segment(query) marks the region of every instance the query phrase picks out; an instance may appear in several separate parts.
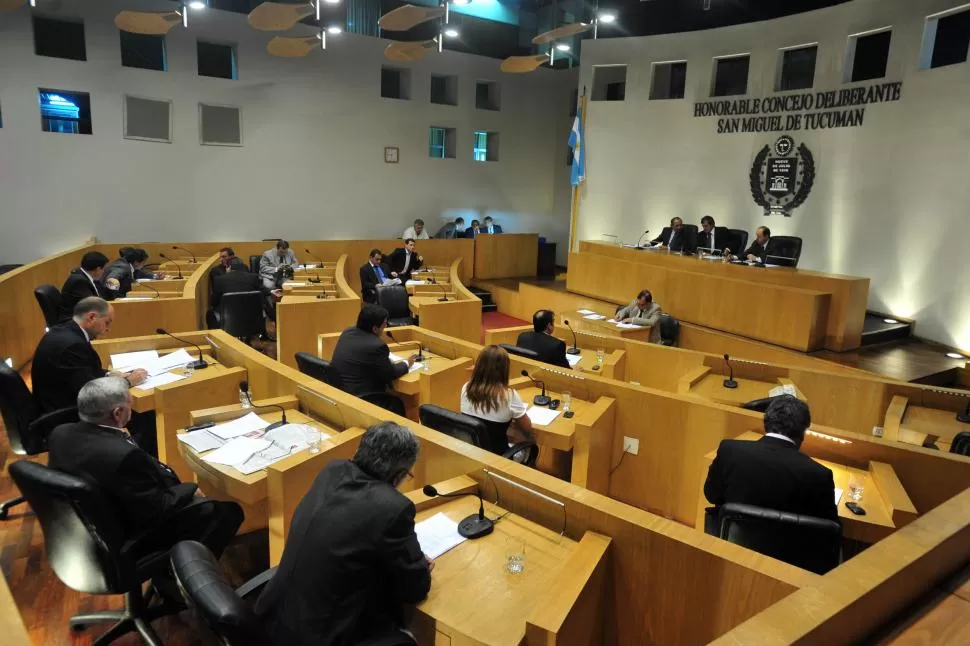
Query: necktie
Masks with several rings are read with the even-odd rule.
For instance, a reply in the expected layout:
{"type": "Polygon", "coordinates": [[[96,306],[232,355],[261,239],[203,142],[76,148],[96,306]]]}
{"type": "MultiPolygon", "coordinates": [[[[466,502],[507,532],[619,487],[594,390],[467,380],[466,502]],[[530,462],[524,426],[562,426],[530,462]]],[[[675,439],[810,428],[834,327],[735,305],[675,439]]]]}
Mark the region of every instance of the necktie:
{"type": "Polygon", "coordinates": [[[379,265],[375,265],[375,271],[378,277],[380,283],[383,283],[385,280],[384,274],[380,266],[379,265]]]}
{"type": "Polygon", "coordinates": [[[411,253],[407,252],[406,253],[406,258],[402,271],[406,273],[408,269],[410,263],[410,259],[411,253]]]}

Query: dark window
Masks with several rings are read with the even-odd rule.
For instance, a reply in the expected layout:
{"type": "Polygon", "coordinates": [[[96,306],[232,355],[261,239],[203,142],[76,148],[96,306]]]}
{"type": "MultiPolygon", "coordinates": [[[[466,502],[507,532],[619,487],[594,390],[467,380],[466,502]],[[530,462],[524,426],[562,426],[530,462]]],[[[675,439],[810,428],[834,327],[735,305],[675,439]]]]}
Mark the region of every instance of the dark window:
{"type": "Polygon", "coordinates": [[[91,135],[93,133],[91,120],[90,97],[88,93],[74,92],[41,88],[39,92],[39,99],[42,128],[44,132],[91,135]]]}
{"type": "Polygon", "coordinates": [[[889,30],[862,36],[855,39],[851,82],[858,82],[885,77],[890,47],[892,32],[889,30]]]}
{"type": "Polygon", "coordinates": [[[685,95],[687,61],[664,63],[653,65],[653,77],[649,100],[682,99],[685,95]]]}
{"type": "Polygon", "coordinates": [[[198,75],[203,76],[234,80],[238,79],[236,61],[235,48],[231,45],[209,43],[198,40],[197,45],[198,75]]]}
{"type": "Polygon", "coordinates": [[[431,75],[430,98],[430,102],[436,104],[449,105],[454,106],[458,105],[457,88],[457,77],[453,76],[437,76],[431,75]]]}
{"type": "Polygon", "coordinates": [[[781,91],[808,89],[812,88],[814,81],[815,69],[817,54],[817,45],[787,50],[782,51],[782,66],[779,84],[776,90],[781,91]]]}
{"type": "Polygon", "coordinates": [[[966,62],[970,45],[970,11],[963,11],[940,18],[937,22],[936,33],[932,58],[930,67],[934,68],[966,62]]]}
{"type": "Polygon", "coordinates": [[[409,87],[409,71],[386,67],[381,67],[381,96],[385,98],[401,99],[406,100],[410,98],[409,87]]]}
{"type": "Polygon", "coordinates": [[[724,96],[743,95],[747,92],[750,57],[746,55],[727,58],[716,59],[714,83],[712,95],[716,97],[724,96]]]}
{"type": "Polygon", "coordinates": [[[73,22],[35,16],[33,18],[33,27],[35,51],[37,55],[84,61],[86,60],[86,48],[83,22],[73,22]]]}
{"type": "Polygon", "coordinates": [[[625,81],[607,83],[605,99],[607,101],[625,101],[625,81]]]}
{"type": "Polygon", "coordinates": [[[593,66],[593,87],[590,101],[623,101],[625,97],[625,86],[627,71],[627,65],[611,65],[607,66],[593,66]]]}
{"type": "Polygon", "coordinates": [[[579,100],[579,93],[578,89],[574,89],[571,93],[570,113],[569,113],[571,117],[575,117],[577,115],[579,100]]]}
{"type": "Polygon", "coordinates": [[[4,127],[3,126],[2,111],[2,106],[0,106],[0,128],[4,127]]]}
{"type": "Polygon", "coordinates": [[[499,87],[497,83],[489,81],[478,81],[476,84],[476,108],[485,110],[496,111],[500,110],[499,87]]]}
{"type": "Polygon", "coordinates": [[[136,34],[120,30],[121,58],[123,66],[137,68],[162,71],[167,71],[165,36],[136,34]]]}

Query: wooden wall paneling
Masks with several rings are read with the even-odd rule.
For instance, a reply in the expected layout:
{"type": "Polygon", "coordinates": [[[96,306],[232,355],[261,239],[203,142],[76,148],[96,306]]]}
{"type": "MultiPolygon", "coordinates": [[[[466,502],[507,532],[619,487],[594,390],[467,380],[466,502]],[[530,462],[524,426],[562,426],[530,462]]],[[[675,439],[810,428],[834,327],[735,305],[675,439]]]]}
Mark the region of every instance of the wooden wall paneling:
{"type": "Polygon", "coordinates": [[[519,326],[507,328],[493,328],[484,331],[484,345],[495,345],[506,344],[515,345],[520,334],[524,332],[529,332],[533,330],[533,325],[519,326]]]}
{"type": "Polygon", "coordinates": [[[538,245],[538,234],[493,234],[492,235],[480,234],[475,240],[474,275],[476,279],[489,279],[515,277],[535,276],[537,271],[538,245]]]}
{"type": "Polygon", "coordinates": [[[474,362],[471,358],[462,357],[455,359],[435,359],[431,362],[443,362],[443,366],[436,367],[432,373],[421,373],[419,380],[419,404],[434,404],[456,412],[460,411],[460,394],[462,386],[470,379],[474,362]]]}
{"type": "Polygon", "coordinates": [[[315,297],[297,296],[286,296],[276,305],[278,354],[279,361],[296,369],[295,352],[308,352],[316,355],[318,335],[322,333],[338,333],[355,325],[361,308],[361,300],[357,298],[337,298],[319,299],[315,297]]]}
{"type": "Polygon", "coordinates": [[[452,337],[478,343],[481,338],[481,300],[463,285],[461,276],[462,258],[456,258],[449,268],[450,287],[455,291],[455,299],[447,301],[422,303],[420,310],[420,326],[452,337]]]}
{"type": "Polygon", "coordinates": [[[337,289],[337,294],[339,298],[348,298],[360,300],[360,294],[353,289],[350,285],[347,278],[350,274],[351,270],[347,254],[341,254],[337,261],[334,273],[334,278],[337,289]]]}
{"type": "Polygon", "coordinates": [[[609,495],[610,471],[612,467],[615,439],[615,402],[612,398],[600,397],[592,406],[576,416],[570,482],[577,485],[604,495],[609,495]]]}

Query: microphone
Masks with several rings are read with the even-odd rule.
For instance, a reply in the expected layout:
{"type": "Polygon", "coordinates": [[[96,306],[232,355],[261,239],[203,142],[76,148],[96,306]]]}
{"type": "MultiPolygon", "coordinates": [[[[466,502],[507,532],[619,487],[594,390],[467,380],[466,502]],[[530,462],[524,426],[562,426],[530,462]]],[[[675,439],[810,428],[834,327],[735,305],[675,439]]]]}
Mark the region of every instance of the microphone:
{"type": "Polygon", "coordinates": [[[636,248],[638,249],[642,249],[644,247],[641,247],[641,242],[644,236],[645,236],[649,233],[649,229],[648,229],[643,232],[643,233],[638,240],[636,248]]]}
{"type": "Polygon", "coordinates": [[[173,251],[174,250],[182,250],[187,252],[191,258],[191,263],[195,263],[197,262],[195,254],[189,250],[183,247],[176,246],[172,246],[173,251]]]}
{"type": "Polygon", "coordinates": [[[240,391],[244,394],[251,408],[258,409],[275,408],[279,409],[282,413],[281,421],[274,422],[264,429],[266,431],[272,430],[287,424],[286,413],[285,409],[281,406],[275,404],[258,406],[254,405],[250,395],[248,381],[245,380],[240,382],[239,387],[240,391]]]}
{"type": "MultiPolygon", "coordinates": [[[[324,267],[323,266],[323,261],[319,258],[312,254],[309,249],[304,249],[305,253],[320,263],[320,268],[324,267]]],[[[310,278],[309,282],[313,283],[317,283],[321,282],[320,276],[315,272],[315,276],[310,278]]],[[[309,271],[305,263],[303,263],[304,271],[310,272],[309,271]]]]}
{"type": "Polygon", "coordinates": [[[537,386],[541,387],[541,395],[536,395],[533,399],[533,404],[537,406],[548,406],[551,402],[551,398],[547,396],[545,382],[537,380],[529,374],[527,370],[523,369],[521,372],[522,376],[525,376],[531,379],[537,386]]]}
{"type": "Polygon", "coordinates": [[[446,302],[449,300],[447,296],[447,292],[448,286],[447,286],[436,281],[432,284],[438,285],[437,286],[442,289],[442,297],[436,299],[440,302],[446,302]]]}
{"type": "Polygon", "coordinates": [[[204,359],[202,350],[200,346],[192,342],[175,336],[167,331],[163,328],[157,328],[155,333],[166,335],[182,343],[194,346],[199,352],[199,357],[198,361],[193,362],[190,367],[196,370],[208,367],[208,363],[204,359]]]}
{"type": "Polygon", "coordinates": [[[164,254],[159,252],[160,257],[165,259],[173,264],[177,267],[178,273],[178,279],[183,279],[182,271],[179,264],[164,254]]]}
{"type": "Polygon", "coordinates": [[[153,292],[154,292],[156,298],[161,298],[160,294],[158,290],[152,286],[146,283],[136,283],[138,284],[149,289],[153,292]]]}
{"type": "MultiPolygon", "coordinates": [[[[419,343],[417,354],[415,357],[415,361],[423,361],[424,357],[422,354],[422,347],[419,343]]],[[[385,330],[385,334],[393,341],[396,343],[400,343],[393,335],[390,330],[385,330]]]]}
{"type": "Polygon", "coordinates": [[[475,493],[465,493],[443,494],[439,493],[435,487],[429,484],[423,487],[422,492],[429,497],[461,497],[473,495],[478,497],[480,504],[478,514],[473,514],[463,519],[458,526],[458,531],[461,536],[468,539],[474,539],[482,537],[492,533],[494,525],[493,521],[485,517],[483,499],[478,488],[476,487],[475,493]]]}
{"type": "Polygon", "coordinates": [[[580,354],[580,351],[577,346],[577,336],[575,332],[571,326],[568,320],[564,320],[565,325],[572,333],[574,340],[573,347],[568,349],[567,350],[567,354],[574,355],[580,354]]]}
{"type": "Polygon", "coordinates": [[[738,387],[738,383],[734,380],[733,375],[733,368],[730,362],[730,358],[729,354],[725,353],[723,357],[729,370],[729,378],[724,380],[723,383],[724,388],[731,389],[735,389],[738,387]]]}

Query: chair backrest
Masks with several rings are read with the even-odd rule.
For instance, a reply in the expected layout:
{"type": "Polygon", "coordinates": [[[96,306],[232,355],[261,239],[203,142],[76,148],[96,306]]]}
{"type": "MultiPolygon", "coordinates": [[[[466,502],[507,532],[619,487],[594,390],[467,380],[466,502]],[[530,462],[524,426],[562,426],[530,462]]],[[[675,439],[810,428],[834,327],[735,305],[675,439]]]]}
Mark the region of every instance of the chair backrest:
{"type": "Polygon", "coordinates": [[[736,255],[740,256],[747,248],[747,246],[749,235],[746,230],[738,229],[727,229],[731,235],[731,244],[727,245],[736,255]]]}
{"type": "Polygon", "coordinates": [[[455,438],[465,442],[488,450],[490,443],[485,422],[475,417],[452,411],[436,405],[424,404],[419,407],[419,419],[421,424],[455,438]]]}
{"type": "Polygon", "coordinates": [[[951,443],[950,452],[966,456],[970,456],[970,431],[961,431],[955,435],[951,443]]]}
{"type": "Polygon", "coordinates": [[[771,239],[776,241],[776,248],[773,255],[792,259],[792,266],[797,267],[802,247],[802,238],[793,236],[773,236],[771,239]]]}
{"type": "Polygon", "coordinates": [[[391,319],[411,316],[408,304],[408,295],[406,289],[403,285],[395,285],[393,286],[383,287],[377,290],[377,300],[378,304],[387,310],[391,319]]]}
{"type": "Polygon", "coordinates": [[[689,224],[683,224],[683,230],[686,236],[688,243],[688,249],[696,247],[698,235],[698,229],[697,225],[689,224]]]}
{"type": "Polygon", "coordinates": [[[259,291],[247,291],[245,292],[230,292],[222,295],[219,304],[221,329],[238,338],[247,338],[257,336],[264,331],[263,307],[264,295],[259,291]]]}
{"type": "Polygon", "coordinates": [[[23,266],[22,264],[2,264],[0,267],[0,275],[6,273],[23,266]]]}
{"type": "Polygon", "coordinates": [[[510,354],[526,358],[538,360],[540,356],[535,351],[510,344],[500,344],[500,347],[507,351],[510,354]]]}
{"type": "Polygon", "coordinates": [[[37,287],[34,291],[35,297],[41,309],[48,327],[55,325],[58,321],[61,302],[61,294],[56,286],[49,284],[44,284],[37,287]]]}
{"type": "Polygon", "coordinates": [[[661,341],[663,345],[672,346],[676,345],[679,337],[680,327],[680,321],[668,314],[662,314],[659,322],[660,328],[661,341]]]}
{"type": "Polygon", "coordinates": [[[380,407],[402,417],[406,417],[406,407],[403,401],[397,395],[387,392],[374,392],[372,393],[366,393],[359,396],[363,400],[380,407]]]}
{"type": "Polygon", "coordinates": [[[777,559],[819,574],[824,574],[838,565],[841,559],[841,525],[836,521],[809,516],[795,514],[744,504],[729,503],[719,507],[720,538],[777,559]]]}
{"type": "Polygon", "coordinates": [[[249,268],[252,273],[259,273],[260,263],[262,255],[249,255],[249,268]]]}
{"type": "Polygon", "coordinates": [[[9,474],[37,517],[42,528],[48,561],[58,578],[66,585],[76,591],[93,594],[119,594],[127,592],[138,585],[134,562],[123,553],[124,530],[110,511],[111,506],[96,488],[84,480],[37,463],[21,460],[10,465],[9,474]]]}
{"type": "Polygon", "coordinates": [[[206,546],[196,541],[181,541],[173,547],[170,558],[173,572],[180,590],[188,605],[195,608],[212,631],[228,646],[261,646],[272,642],[253,611],[229,583],[216,558],[206,546]]]}
{"type": "Polygon", "coordinates": [[[334,387],[342,389],[343,384],[339,374],[332,366],[330,362],[306,352],[297,352],[294,356],[300,372],[334,387]]]}
{"type": "Polygon", "coordinates": [[[31,442],[28,436],[29,425],[37,416],[37,408],[31,393],[18,373],[3,362],[0,362],[0,410],[11,448],[15,454],[22,455],[30,453],[28,449],[31,442]]]}
{"type": "Polygon", "coordinates": [[[537,462],[539,454],[539,446],[534,442],[529,441],[516,444],[506,450],[502,455],[506,458],[527,466],[534,468],[537,462]]]}

